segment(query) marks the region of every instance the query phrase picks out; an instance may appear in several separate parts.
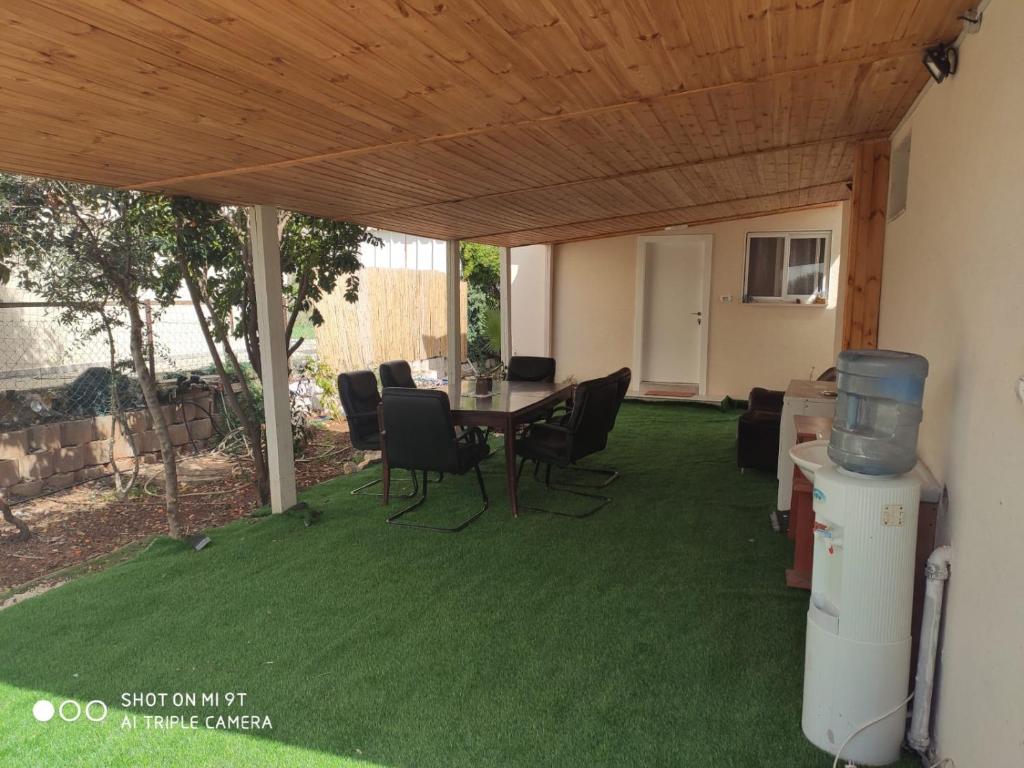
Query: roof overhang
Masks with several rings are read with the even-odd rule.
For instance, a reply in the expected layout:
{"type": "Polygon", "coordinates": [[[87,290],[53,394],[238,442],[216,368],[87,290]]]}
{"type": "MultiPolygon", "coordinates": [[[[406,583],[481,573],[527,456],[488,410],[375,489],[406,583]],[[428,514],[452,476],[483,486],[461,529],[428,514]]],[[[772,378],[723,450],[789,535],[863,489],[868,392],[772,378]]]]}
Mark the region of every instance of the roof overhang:
{"type": "Polygon", "coordinates": [[[970,0],[815,2],[796,0],[680,0],[648,3],[559,0],[514,3],[480,0],[323,3],[238,0],[187,3],[174,0],[13,0],[0,5],[0,127],[4,136],[0,166],[9,171],[196,196],[225,202],[274,205],[429,237],[473,239],[507,245],[563,241],[814,205],[846,198],[856,142],[885,136],[895,127],[927,80],[920,53],[928,45],[956,37],[970,0]]]}

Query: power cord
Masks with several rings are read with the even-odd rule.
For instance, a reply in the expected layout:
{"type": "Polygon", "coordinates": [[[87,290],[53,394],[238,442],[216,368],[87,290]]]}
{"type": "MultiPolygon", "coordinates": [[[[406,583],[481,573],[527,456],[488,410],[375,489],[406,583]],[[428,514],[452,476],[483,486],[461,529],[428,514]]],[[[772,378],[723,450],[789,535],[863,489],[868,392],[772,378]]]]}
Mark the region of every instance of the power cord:
{"type": "MultiPolygon", "coordinates": [[[[913,697],[915,693],[911,693],[908,697],[883,714],[863,724],[853,731],[849,735],[840,747],[836,754],[832,768],[838,768],[840,758],[843,751],[852,739],[857,735],[868,728],[886,719],[908,703],[913,697]]],[[[845,768],[857,768],[854,763],[848,761],[845,768]]]]}

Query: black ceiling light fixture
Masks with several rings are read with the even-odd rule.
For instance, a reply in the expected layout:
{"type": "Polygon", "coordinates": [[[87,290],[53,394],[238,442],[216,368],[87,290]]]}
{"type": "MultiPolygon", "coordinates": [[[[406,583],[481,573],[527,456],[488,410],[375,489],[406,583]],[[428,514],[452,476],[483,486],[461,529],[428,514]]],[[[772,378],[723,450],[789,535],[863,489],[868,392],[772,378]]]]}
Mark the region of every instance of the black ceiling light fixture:
{"type": "Polygon", "coordinates": [[[937,83],[941,83],[946,77],[954,75],[957,71],[958,51],[954,46],[941,43],[925,50],[923,62],[930,75],[937,83]]]}

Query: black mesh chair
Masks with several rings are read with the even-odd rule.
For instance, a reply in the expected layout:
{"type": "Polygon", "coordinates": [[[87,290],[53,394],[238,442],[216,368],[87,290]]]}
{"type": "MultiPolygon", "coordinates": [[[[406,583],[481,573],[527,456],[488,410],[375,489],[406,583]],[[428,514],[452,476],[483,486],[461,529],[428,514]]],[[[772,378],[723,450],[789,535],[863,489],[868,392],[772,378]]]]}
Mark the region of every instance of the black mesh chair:
{"type": "MultiPolygon", "coordinates": [[[[479,466],[480,461],[488,456],[488,447],[481,431],[476,428],[470,428],[457,437],[447,394],[443,391],[400,388],[385,388],[383,394],[383,426],[382,441],[388,477],[392,469],[404,469],[422,472],[422,496],[415,502],[387,518],[388,523],[444,532],[458,532],[475,520],[488,508],[489,502],[479,466]],[[483,500],[484,507],[454,527],[441,527],[406,521],[403,517],[426,501],[429,482],[427,472],[432,471],[462,475],[471,469],[475,471],[483,500]]],[[[388,491],[386,485],[383,499],[388,502],[388,491]]]]}
{"type": "Polygon", "coordinates": [[[555,376],[556,363],[555,358],[527,356],[512,356],[509,360],[507,370],[507,381],[538,382],[554,382],[555,376]]]}
{"type": "MultiPolygon", "coordinates": [[[[380,451],[381,447],[378,416],[378,406],[381,400],[377,387],[377,381],[372,371],[365,370],[339,374],[337,381],[338,391],[342,406],[349,426],[350,438],[353,447],[362,451],[380,451]]],[[[377,478],[351,491],[351,495],[382,495],[363,493],[366,489],[380,483],[382,479],[377,478]]],[[[401,498],[411,498],[418,493],[417,476],[413,471],[412,476],[413,490],[401,498]]]]}
{"type": "Polygon", "coordinates": [[[517,442],[517,452],[520,457],[519,476],[527,460],[546,465],[545,483],[548,488],[598,500],[598,504],[579,514],[554,512],[569,517],[588,517],[611,501],[609,497],[551,485],[551,472],[553,467],[566,468],[574,465],[581,459],[605,449],[617,405],[619,382],[610,376],[580,383],[575,389],[573,409],[561,424],[542,422],[531,425],[525,436],[517,442]]]}
{"type": "MultiPolygon", "coordinates": [[[[614,429],[619,411],[627,393],[631,382],[631,369],[624,367],[606,377],[615,384],[616,396],[615,403],[610,416],[609,433],[614,429]]],[[[596,485],[568,483],[560,481],[560,485],[575,485],[579,487],[588,487],[601,488],[606,487],[616,480],[620,475],[619,471],[613,468],[590,466],[583,466],[573,465],[572,469],[602,476],[606,478],[602,483],[596,485]]]]}
{"type": "Polygon", "coordinates": [[[411,368],[408,362],[404,360],[395,360],[383,363],[379,366],[381,385],[384,388],[397,387],[415,389],[416,385],[411,373],[411,368]]]}

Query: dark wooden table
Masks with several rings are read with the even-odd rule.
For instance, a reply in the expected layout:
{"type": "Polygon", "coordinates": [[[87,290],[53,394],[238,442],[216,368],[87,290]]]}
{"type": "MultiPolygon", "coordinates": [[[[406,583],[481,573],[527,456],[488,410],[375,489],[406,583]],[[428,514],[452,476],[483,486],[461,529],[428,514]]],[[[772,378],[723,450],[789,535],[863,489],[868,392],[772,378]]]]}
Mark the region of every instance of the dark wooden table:
{"type": "Polygon", "coordinates": [[[463,382],[460,389],[449,388],[449,395],[455,423],[460,426],[471,426],[484,427],[503,433],[504,439],[507,483],[513,517],[518,516],[516,453],[515,446],[517,427],[527,422],[538,412],[570,399],[574,387],[571,383],[495,382],[493,394],[484,397],[473,394],[473,382],[463,382]]]}

